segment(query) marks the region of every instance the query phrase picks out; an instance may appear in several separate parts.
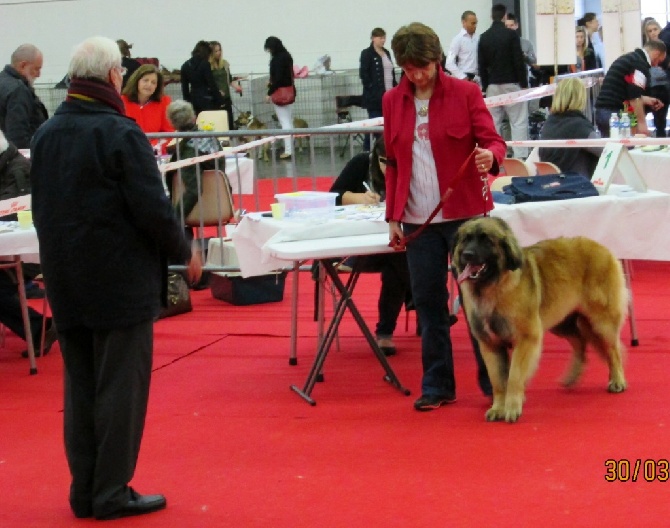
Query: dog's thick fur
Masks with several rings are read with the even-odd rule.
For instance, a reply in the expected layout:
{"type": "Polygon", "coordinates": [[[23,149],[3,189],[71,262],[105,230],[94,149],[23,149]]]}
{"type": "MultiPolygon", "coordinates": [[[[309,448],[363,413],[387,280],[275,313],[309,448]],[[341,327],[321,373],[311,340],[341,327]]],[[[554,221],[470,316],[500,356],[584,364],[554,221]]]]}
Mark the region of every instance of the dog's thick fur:
{"type": "MultiPolygon", "coordinates": [[[[267,125],[254,116],[250,111],[245,111],[240,113],[235,121],[235,124],[238,129],[256,130],[267,129],[267,125]]],[[[270,142],[260,145],[258,153],[258,158],[262,158],[266,162],[270,162],[269,153],[270,142]]],[[[257,135],[255,139],[259,139],[262,137],[257,135]]],[[[245,138],[241,138],[243,142],[247,142],[245,138]]]]}
{"type": "Polygon", "coordinates": [[[583,237],[546,240],[522,249],[507,223],[498,218],[479,218],[464,223],[458,231],[455,242],[453,261],[461,287],[463,303],[472,332],[480,345],[493,388],[493,404],[486,414],[486,420],[515,422],[522,413],[525,387],[537,367],[541,351],[544,332],[548,330],[568,340],[574,349],[572,363],[563,381],[568,387],[577,381],[583,369],[586,345],[591,344],[609,365],[609,392],[622,392],[626,387],[622,362],[623,346],[619,337],[627,309],[628,294],[621,265],[608,249],[594,241],[583,237]]]}

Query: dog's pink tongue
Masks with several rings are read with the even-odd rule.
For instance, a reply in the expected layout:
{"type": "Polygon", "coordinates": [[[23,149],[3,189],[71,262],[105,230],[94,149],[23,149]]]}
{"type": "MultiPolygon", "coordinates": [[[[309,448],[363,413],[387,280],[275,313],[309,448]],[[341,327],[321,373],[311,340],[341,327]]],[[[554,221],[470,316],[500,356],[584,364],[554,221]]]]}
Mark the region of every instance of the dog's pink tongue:
{"type": "Polygon", "coordinates": [[[458,284],[460,284],[469,278],[472,274],[476,272],[475,268],[469,264],[467,264],[461,273],[458,275],[457,280],[458,284]]]}

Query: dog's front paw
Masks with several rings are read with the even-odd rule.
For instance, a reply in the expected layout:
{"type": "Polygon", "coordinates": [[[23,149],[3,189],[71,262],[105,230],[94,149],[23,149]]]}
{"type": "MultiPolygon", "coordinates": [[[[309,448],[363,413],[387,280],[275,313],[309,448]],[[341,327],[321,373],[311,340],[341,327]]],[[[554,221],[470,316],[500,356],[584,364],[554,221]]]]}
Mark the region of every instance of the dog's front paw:
{"type": "Polygon", "coordinates": [[[487,411],[485,415],[486,421],[492,422],[493,421],[502,421],[505,417],[505,412],[503,408],[494,405],[487,411]]]}
{"type": "Polygon", "coordinates": [[[523,397],[517,398],[511,398],[510,399],[508,395],[505,406],[504,417],[505,421],[509,423],[513,423],[518,420],[522,413],[522,405],[523,397]]]}
{"type": "Polygon", "coordinates": [[[608,385],[608,391],[612,393],[618,393],[623,392],[626,388],[627,386],[625,380],[621,380],[619,381],[615,380],[611,380],[608,385]]]}

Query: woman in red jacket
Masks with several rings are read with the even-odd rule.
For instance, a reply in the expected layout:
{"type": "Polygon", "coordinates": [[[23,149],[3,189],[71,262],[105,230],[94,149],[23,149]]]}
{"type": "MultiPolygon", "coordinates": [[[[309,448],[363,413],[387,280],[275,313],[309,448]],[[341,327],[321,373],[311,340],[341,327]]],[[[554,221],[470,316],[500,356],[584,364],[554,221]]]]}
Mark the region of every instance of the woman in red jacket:
{"type": "MultiPolygon", "coordinates": [[[[506,151],[506,144],[497,133],[478,86],[474,83],[447,76],[440,67],[442,53],[439,39],[432,29],[420,23],[413,23],[400,29],[394,35],[391,46],[397,63],[403,70],[404,74],[398,86],[385,93],[383,100],[384,134],[387,152],[386,196],[386,215],[391,239],[402,238],[416,231],[428,218],[448,188],[453,187],[453,192],[432,222],[417,238],[407,244],[407,253],[413,296],[422,330],[422,359],[423,365],[422,396],[413,403],[416,409],[424,412],[456,400],[452,350],[448,320],[444,310],[448,297],[446,285],[449,259],[458,227],[468,219],[485,214],[494,207],[487,185],[487,174],[496,174],[506,151]],[[456,181],[459,169],[474,149],[475,154],[462,179],[456,181]]],[[[476,344],[473,339],[479,370],[479,384],[485,394],[491,395],[491,388],[486,369],[476,344]]]]}
{"type": "MultiPolygon", "coordinates": [[[[166,110],[171,101],[170,97],[164,94],[164,81],[162,73],[155,65],[146,64],[139,67],[130,77],[122,93],[122,98],[127,116],[133,118],[145,133],[166,132],[175,131],[166,116],[166,110]]],[[[152,139],[151,143],[155,146],[160,142],[156,139],[152,139]]],[[[161,147],[161,153],[165,153],[165,149],[161,147]]],[[[165,144],[164,140],[161,145],[165,144]]]]}

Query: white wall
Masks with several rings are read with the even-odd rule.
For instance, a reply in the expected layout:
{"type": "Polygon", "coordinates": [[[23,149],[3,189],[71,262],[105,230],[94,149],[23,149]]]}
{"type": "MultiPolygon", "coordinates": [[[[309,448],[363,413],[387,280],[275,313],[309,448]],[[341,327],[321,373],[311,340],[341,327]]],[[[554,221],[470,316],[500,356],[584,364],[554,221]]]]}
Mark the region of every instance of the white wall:
{"type": "Polygon", "coordinates": [[[479,33],[490,27],[491,0],[423,0],[415,3],[397,0],[283,0],[279,2],[271,0],[76,0],[65,1],[49,0],[21,4],[19,0],[3,0],[0,6],[0,65],[7,63],[12,52],[19,44],[29,42],[39,47],[44,53],[44,65],[39,82],[50,83],[59,81],[66,72],[72,47],[87,37],[101,35],[115,39],[122,38],[133,44],[132,55],[142,57],[158,57],[163,65],[170,69],[178,68],[188,58],[195,43],[200,39],[220,41],[234,72],[267,72],[268,57],[262,49],[266,37],[273,35],[280,37],[293,56],[295,64],[313,67],[318,57],[329,53],[332,69],[358,68],[359,52],[370,43],[369,37],[372,27],[383,27],[387,33],[387,48],[394,32],[401,26],[416,20],[428,24],[438,33],[445,48],[461,27],[460,16],[465,9],[475,11],[479,18],[479,33]]]}

